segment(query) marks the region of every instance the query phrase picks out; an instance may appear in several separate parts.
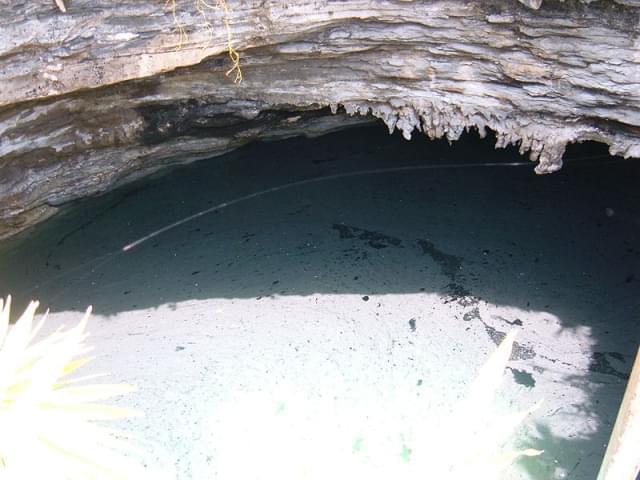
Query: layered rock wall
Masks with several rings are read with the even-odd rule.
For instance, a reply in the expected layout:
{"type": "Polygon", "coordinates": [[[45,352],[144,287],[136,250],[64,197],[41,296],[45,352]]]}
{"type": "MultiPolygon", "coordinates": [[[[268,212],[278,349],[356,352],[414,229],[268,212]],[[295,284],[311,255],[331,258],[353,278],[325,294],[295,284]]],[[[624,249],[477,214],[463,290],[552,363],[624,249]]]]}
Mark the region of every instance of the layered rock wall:
{"type": "Polygon", "coordinates": [[[500,146],[515,143],[536,162],[539,174],[558,170],[566,144],[590,140],[608,143],[611,154],[640,158],[640,1],[579,1],[501,0],[472,2],[461,0],[425,1],[375,0],[227,1],[228,9],[196,0],[177,0],[166,4],[161,0],[78,0],[66,3],[67,13],[62,13],[53,2],[0,0],[0,236],[7,236],[54,213],[63,202],[104,191],[173,163],[184,163],[223,153],[256,138],[278,138],[302,134],[319,134],[378,117],[408,138],[417,133],[456,140],[465,129],[494,130],[500,146]],[[227,51],[230,42],[241,54],[242,82],[234,83],[227,51]]]}

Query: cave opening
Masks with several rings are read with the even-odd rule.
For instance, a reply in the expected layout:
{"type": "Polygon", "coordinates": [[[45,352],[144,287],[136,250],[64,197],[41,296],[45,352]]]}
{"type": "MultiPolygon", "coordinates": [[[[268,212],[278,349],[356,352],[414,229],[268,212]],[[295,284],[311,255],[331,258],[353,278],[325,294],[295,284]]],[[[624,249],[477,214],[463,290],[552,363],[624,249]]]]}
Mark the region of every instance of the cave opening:
{"type": "Polygon", "coordinates": [[[639,335],[637,316],[640,304],[640,163],[607,156],[606,147],[593,143],[569,146],[562,171],[541,177],[533,172],[535,165],[513,148],[494,150],[494,140],[467,133],[452,145],[417,135],[409,142],[377,125],[342,130],[319,137],[256,142],[216,158],[166,170],[115,191],[69,205],[54,217],[0,244],[0,283],[19,306],[36,297],[51,309],[50,324],[71,323],[89,303],[95,311],[91,336],[99,354],[91,369],[107,372],[140,388],[134,397],[121,400],[145,409],[148,416],[129,420],[132,430],[149,433],[152,455],[175,466],[180,478],[251,478],[260,470],[284,478],[354,476],[416,478],[427,469],[448,468],[451,458],[439,465],[432,455],[455,427],[449,407],[459,401],[483,362],[511,330],[519,331],[493,410],[501,414],[526,409],[544,400],[509,440],[509,446],[545,450],[541,455],[521,458],[504,474],[506,479],[595,478],[633,363],[639,335]]]}

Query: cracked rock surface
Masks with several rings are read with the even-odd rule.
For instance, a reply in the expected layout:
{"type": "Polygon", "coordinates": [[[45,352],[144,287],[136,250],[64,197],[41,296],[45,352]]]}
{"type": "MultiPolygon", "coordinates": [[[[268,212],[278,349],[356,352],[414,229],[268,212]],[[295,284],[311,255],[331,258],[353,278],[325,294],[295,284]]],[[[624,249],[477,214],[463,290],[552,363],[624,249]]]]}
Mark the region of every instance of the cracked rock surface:
{"type": "Polygon", "coordinates": [[[0,236],[9,236],[55,213],[60,204],[108,190],[167,166],[216,156],[256,139],[271,139],[299,135],[315,135],[378,118],[410,139],[415,133],[456,140],[465,129],[494,130],[498,147],[516,143],[537,165],[538,174],[559,170],[566,144],[591,140],[606,143],[611,154],[640,158],[640,2],[496,0],[486,2],[446,1],[254,1],[230,2],[228,20],[232,41],[241,56],[244,81],[237,85],[224,75],[230,66],[223,9],[198,9],[199,2],[176,1],[175,15],[163,2],[132,0],[78,0],[67,4],[65,14],[53,3],[0,0],[0,224],[0,236]]]}

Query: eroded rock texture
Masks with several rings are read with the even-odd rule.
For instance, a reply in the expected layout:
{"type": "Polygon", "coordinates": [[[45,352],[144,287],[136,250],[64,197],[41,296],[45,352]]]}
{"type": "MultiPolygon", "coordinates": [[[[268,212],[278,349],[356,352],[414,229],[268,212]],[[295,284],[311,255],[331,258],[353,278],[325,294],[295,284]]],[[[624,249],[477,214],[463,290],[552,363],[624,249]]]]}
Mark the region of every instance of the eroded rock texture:
{"type": "Polygon", "coordinates": [[[175,14],[163,0],[66,0],[67,13],[62,13],[53,2],[0,0],[0,236],[7,236],[53,213],[62,202],[100,192],[154,171],[167,164],[197,160],[233,149],[253,139],[321,133],[378,117],[408,138],[417,132],[456,140],[466,128],[494,129],[500,146],[514,143],[531,156],[541,174],[559,169],[566,144],[590,139],[608,144],[611,154],[640,158],[640,2],[635,0],[603,1],[500,0],[471,2],[463,0],[423,1],[308,0],[286,1],[228,0],[231,39],[241,55],[244,80],[236,85],[223,73],[229,69],[224,9],[194,0],[176,0],[175,14]]]}

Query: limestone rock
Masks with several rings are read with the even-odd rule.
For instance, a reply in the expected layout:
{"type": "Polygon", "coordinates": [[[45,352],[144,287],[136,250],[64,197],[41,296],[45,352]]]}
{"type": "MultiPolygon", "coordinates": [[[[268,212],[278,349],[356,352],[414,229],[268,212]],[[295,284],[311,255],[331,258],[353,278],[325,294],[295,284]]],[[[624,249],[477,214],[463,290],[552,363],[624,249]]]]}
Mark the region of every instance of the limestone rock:
{"type": "Polygon", "coordinates": [[[456,140],[465,129],[494,130],[498,147],[517,143],[536,163],[539,174],[558,170],[567,143],[594,140],[608,144],[611,154],[640,158],[640,2],[636,0],[601,1],[499,0],[472,2],[461,0],[423,1],[362,0],[228,1],[228,9],[194,0],[117,0],[78,0],[65,2],[66,14],[52,2],[0,0],[0,236],[7,236],[52,214],[64,202],[105,191],[174,163],[194,161],[223,153],[257,138],[276,138],[304,134],[313,135],[378,118],[408,138],[417,133],[456,140]],[[231,68],[227,52],[229,35],[240,55],[244,81],[235,84],[224,72],[231,68]]]}

